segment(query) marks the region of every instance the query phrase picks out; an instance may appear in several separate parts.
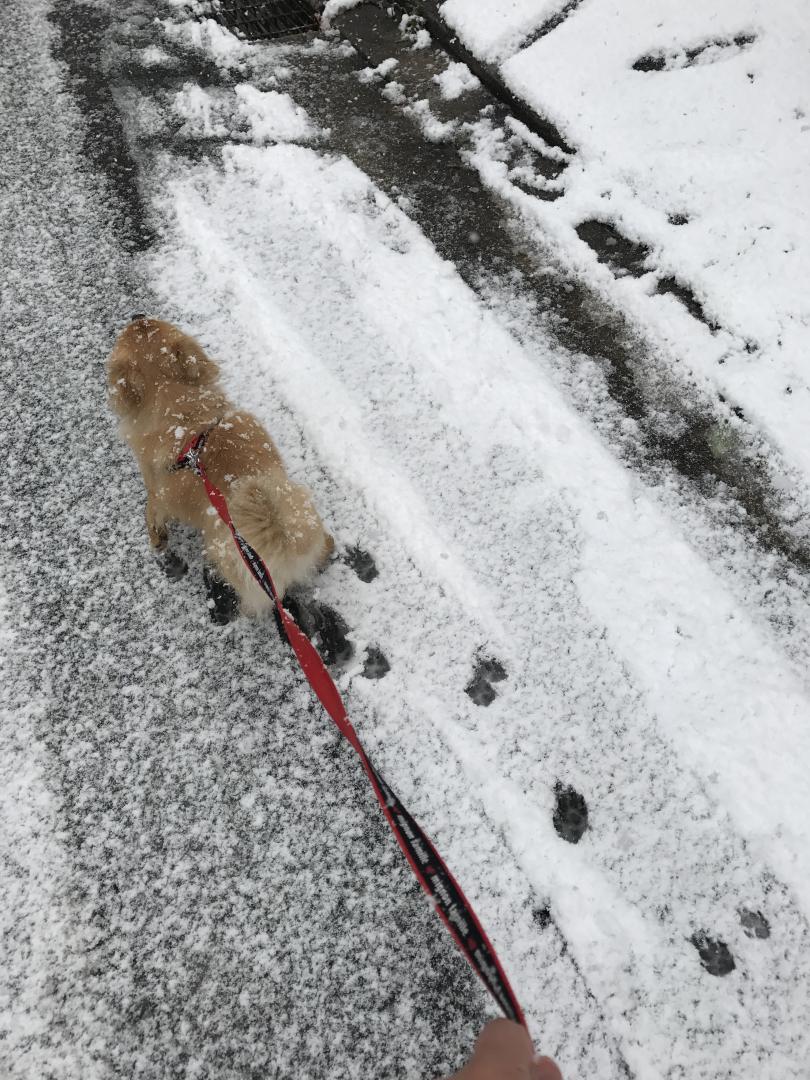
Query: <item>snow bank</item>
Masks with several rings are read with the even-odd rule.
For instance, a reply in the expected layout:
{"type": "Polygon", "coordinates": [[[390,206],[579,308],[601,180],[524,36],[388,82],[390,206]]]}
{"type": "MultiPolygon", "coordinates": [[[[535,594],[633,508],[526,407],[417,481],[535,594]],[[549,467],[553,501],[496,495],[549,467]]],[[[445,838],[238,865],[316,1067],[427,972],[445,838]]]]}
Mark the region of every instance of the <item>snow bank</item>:
{"type": "Polygon", "coordinates": [[[486,3],[476,0],[446,0],[440,6],[440,13],[448,23],[459,31],[466,45],[485,60],[495,62],[506,58],[514,53],[532,31],[557,14],[569,4],[571,0],[490,0],[486,3]]]}
{"type": "MultiPolygon", "coordinates": [[[[508,85],[557,126],[578,153],[561,181],[565,195],[550,205],[517,197],[522,206],[541,220],[564,249],[566,258],[602,292],[608,292],[666,344],[687,355],[708,380],[745,412],[810,480],[810,443],[804,435],[810,420],[810,384],[805,363],[810,332],[810,203],[810,80],[810,25],[801,6],[787,0],[767,5],[748,0],[697,7],[666,0],[570,4],[566,18],[551,32],[508,56],[502,23],[489,6],[450,1],[441,8],[468,45],[497,62],[508,85]],[[607,221],[648,250],[648,274],[615,287],[610,274],[572,230],[587,220],[607,221]],[[653,295],[664,278],[689,289],[713,331],[698,323],[672,295],[653,295]]],[[[536,26],[547,14],[541,5],[525,5],[536,26]]]]}

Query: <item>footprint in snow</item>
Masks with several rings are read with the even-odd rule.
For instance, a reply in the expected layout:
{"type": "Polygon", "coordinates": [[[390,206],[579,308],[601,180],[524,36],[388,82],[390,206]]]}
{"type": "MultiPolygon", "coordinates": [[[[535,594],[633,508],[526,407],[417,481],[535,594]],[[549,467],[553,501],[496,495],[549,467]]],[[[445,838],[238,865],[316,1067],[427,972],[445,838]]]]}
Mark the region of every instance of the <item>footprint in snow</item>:
{"type": "Polygon", "coordinates": [[[617,278],[628,274],[638,277],[648,273],[647,259],[650,255],[650,247],[623,234],[612,222],[593,218],[582,220],[576,227],[577,236],[594,251],[599,261],[607,264],[617,278]]]}
{"type": "Polygon", "coordinates": [[[498,695],[491,683],[505,680],[507,676],[506,671],[503,666],[497,659],[489,657],[481,657],[477,662],[471,680],[465,688],[465,691],[474,704],[485,707],[490,705],[498,695]]]}
{"type": "Polygon", "coordinates": [[[368,583],[375,579],[379,573],[373,558],[369,553],[358,546],[345,548],[344,562],[350,567],[362,582],[368,583]]]}
{"type": "MultiPolygon", "coordinates": [[[[650,247],[625,235],[611,222],[597,219],[586,219],[576,226],[577,236],[595,252],[599,261],[607,265],[616,277],[629,275],[640,277],[652,271],[654,267],[649,261],[650,247]]],[[[715,332],[719,326],[704,309],[692,288],[685,282],[670,275],[661,275],[656,283],[655,290],[658,295],[669,295],[681,303],[694,318],[715,332]]],[[[689,220],[684,214],[670,214],[669,221],[673,224],[685,224],[689,220]]]]}
{"type": "Polygon", "coordinates": [[[730,38],[711,38],[696,46],[662,50],[646,54],[636,59],[632,65],[632,70],[645,73],[677,70],[698,65],[712,64],[734,58],[754,45],[758,36],[750,31],[743,31],[730,38]]]}
{"type": "Polygon", "coordinates": [[[701,930],[694,933],[690,939],[691,944],[696,948],[702,965],[707,972],[716,976],[725,976],[734,970],[736,966],[734,959],[726,943],[718,939],[711,938],[706,931],[701,930]]]}
{"type": "Polygon", "coordinates": [[[548,927],[552,921],[551,909],[546,905],[535,907],[532,912],[532,918],[536,926],[540,929],[544,929],[548,927]]]}
{"type": "Polygon", "coordinates": [[[554,827],[560,837],[568,842],[575,844],[579,842],[588,827],[588,810],[585,798],[571,786],[565,786],[559,781],[555,784],[556,804],[552,819],[554,827]]]}
{"type": "Polygon", "coordinates": [[[158,562],[161,568],[168,578],[173,581],[177,581],[184,577],[188,570],[188,565],[184,559],[171,550],[167,550],[158,556],[158,562]]]}
{"type": "Polygon", "coordinates": [[[766,917],[759,911],[754,911],[741,907],[738,911],[741,925],[745,933],[749,938],[766,939],[770,937],[770,925],[766,917]]]}
{"type": "Polygon", "coordinates": [[[366,657],[362,674],[366,678],[374,680],[378,680],[384,677],[390,670],[390,665],[385,656],[377,646],[369,646],[366,650],[366,657]]]}

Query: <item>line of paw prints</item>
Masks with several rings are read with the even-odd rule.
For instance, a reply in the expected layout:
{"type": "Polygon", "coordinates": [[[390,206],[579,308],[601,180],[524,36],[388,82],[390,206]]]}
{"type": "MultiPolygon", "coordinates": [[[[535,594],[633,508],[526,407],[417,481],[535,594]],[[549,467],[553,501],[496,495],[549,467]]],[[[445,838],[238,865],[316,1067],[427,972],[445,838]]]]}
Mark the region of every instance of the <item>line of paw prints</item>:
{"type": "MultiPolygon", "coordinates": [[[[293,597],[286,600],[286,605],[304,631],[314,640],[326,663],[334,666],[346,664],[354,655],[354,646],[349,637],[349,628],[340,614],[328,605],[315,603],[311,598],[293,597]]],[[[589,828],[589,810],[585,797],[572,786],[557,780],[554,790],[555,798],[552,821],[556,833],[564,843],[578,844],[589,828]]],[[[712,976],[723,977],[736,970],[736,962],[728,944],[703,928],[694,932],[688,940],[695,949],[702,967],[712,976]]],[[[472,676],[464,690],[473,702],[480,707],[488,707],[498,695],[494,685],[506,681],[507,673],[502,663],[492,656],[480,655],[476,661],[472,676]]],[[[237,613],[236,597],[230,587],[219,581],[206,568],[204,576],[212,620],[220,625],[229,622],[237,613]]],[[[770,923],[760,910],[740,907],[737,913],[744,935],[755,940],[767,940],[771,933],[770,923]]],[[[370,582],[379,575],[372,556],[357,546],[344,552],[343,560],[363,582],[370,582]]],[[[390,669],[390,664],[377,646],[366,646],[363,676],[380,680],[390,669]]],[[[167,553],[163,556],[164,570],[174,581],[183,578],[188,566],[178,555],[167,553]]],[[[538,906],[533,913],[535,923],[541,930],[553,921],[549,906],[538,906]]]]}
{"type": "MultiPolygon", "coordinates": [[[[578,844],[589,828],[589,810],[585,797],[572,786],[557,781],[554,788],[555,802],[551,821],[557,834],[566,843],[578,844]]],[[[735,959],[727,943],[703,929],[694,932],[688,940],[696,950],[701,964],[708,973],[715,976],[726,976],[736,969],[735,959]]],[[[475,704],[484,707],[489,706],[498,694],[491,683],[504,681],[507,673],[500,662],[491,657],[480,657],[476,663],[472,677],[466,688],[466,692],[475,704]]],[[[740,924],[746,936],[753,939],[764,940],[770,937],[770,924],[761,911],[742,907],[737,910],[740,924]]],[[[548,906],[541,906],[534,911],[535,922],[542,929],[553,920],[548,906]]]]}

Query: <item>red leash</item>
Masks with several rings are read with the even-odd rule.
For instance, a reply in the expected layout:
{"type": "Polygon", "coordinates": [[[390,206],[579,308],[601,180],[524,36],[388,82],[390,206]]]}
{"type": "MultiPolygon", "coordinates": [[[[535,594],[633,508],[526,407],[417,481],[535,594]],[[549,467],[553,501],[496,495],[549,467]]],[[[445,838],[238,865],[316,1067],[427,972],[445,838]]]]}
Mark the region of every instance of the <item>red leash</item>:
{"type": "Polygon", "coordinates": [[[434,902],[437,911],[460,949],[508,1018],[526,1026],[525,1018],[493,947],[460,887],[430,840],[371,763],[348,716],[344,703],[318,652],[284,607],[264,562],[237,530],[231,518],[224,495],[207,477],[200,458],[209,431],[205,431],[191,439],[178,456],[175,468],[190,468],[203,482],[210,502],[229,529],[246,565],[257,582],[274,603],[288,640],[308,681],[327,713],[358,755],[387,821],[421,886],[434,902]]]}

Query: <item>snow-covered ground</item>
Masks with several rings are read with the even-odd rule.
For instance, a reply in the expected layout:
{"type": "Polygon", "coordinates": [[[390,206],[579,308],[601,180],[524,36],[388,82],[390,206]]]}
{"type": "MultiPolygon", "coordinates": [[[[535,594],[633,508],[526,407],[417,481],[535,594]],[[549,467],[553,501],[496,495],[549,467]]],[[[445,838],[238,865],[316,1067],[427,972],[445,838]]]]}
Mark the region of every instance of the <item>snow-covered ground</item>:
{"type": "MultiPolygon", "coordinates": [[[[455,870],[500,952],[540,1049],[558,1058],[566,1078],[805,1078],[810,1057],[810,692],[802,574],[772,582],[763,552],[740,541],[727,565],[716,557],[714,518],[629,466],[554,374],[568,363],[558,338],[471,289],[410,216],[407,190],[395,201],[331,143],[332,134],[294,100],[298,69],[345,101],[369,79],[338,41],[244,46],[213,23],[185,22],[181,5],[118,35],[128,67],[154,73],[118,92],[131,139],[142,148],[141,192],[157,241],[132,261],[121,254],[74,152],[83,122],[66,98],[51,119],[44,96],[58,78],[39,1],[32,44],[5,27],[17,56],[4,75],[25,120],[24,171],[6,198],[15,333],[4,357],[8,395],[27,390],[5,453],[13,462],[2,639],[11,675],[4,682],[0,858],[21,868],[5,887],[6,984],[0,983],[0,1062],[11,1076],[428,1077],[456,1064],[490,1004],[417,894],[354,763],[309,700],[270,624],[209,627],[200,588],[164,580],[146,551],[140,483],[105,414],[101,362],[115,325],[146,308],[189,327],[220,362],[230,391],[268,423],[295,478],[308,483],[340,547],[358,544],[373,555],[380,575],[365,584],[339,561],[317,583],[317,595],[346,618],[357,653],[337,674],[355,723],[375,760],[455,870]],[[487,707],[464,693],[482,660],[497,660],[506,672],[487,707]],[[588,808],[588,828],[574,845],[555,813],[566,800],[588,808]],[[384,679],[363,678],[363,655],[373,645],[392,665],[384,679]],[[24,499],[33,489],[46,504],[48,529],[32,528],[24,499]],[[53,206],[70,188],[81,210],[66,224],[53,206]],[[71,297],[77,261],[91,268],[82,295],[71,297]],[[21,67],[38,78],[27,98],[14,80],[21,67]],[[45,485],[68,461],[75,482],[45,485]],[[59,521],[71,530],[67,546],[52,540],[59,521]],[[35,305],[18,285],[36,281],[35,305]],[[43,363],[32,379],[19,364],[43,363]]],[[[564,176],[565,195],[536,211],[561,260],[691,360],[701,342],[729,348],[736,324],[712,335],[665,296],[653,298],[580,252],[572,225],[600,211],[591,197],[606,176],[627,214],[621,227],[663,211],[614,164],[565,128],[576,153],[564,176]]],[[[551,4],[501,5],[496,41],[477,7],[449,1],[447,9],[488,57],[506,62],[551,4]]],[[[692,185],[679,206],[691,219],[673,230],[715,229],[720,211],[692,185]]],[[[474,163],[513,200],[532,198],[508,184],[483,123],[474,163]]],[[[768,413],[767,434],[801,470],[803,452],[768,413]]],[[[456,68],[440,88],[451,100],[475,88],[456,68]]],[[[751,319],[776,320],[774,293],[752,304],[751,319]]],[[[772,371],[763,334],[755,361],[761,387],[772,371]]],[[[599,6],[585,4],[529,52],[599,6]]],[[[385,108],[413,110],[390,93],[385,108]]]]}
{"type": "MultiPolygon", "coordinates": [[[[806,365],[810,316],[810,35],[806,6],[799,0],[724,0],[704,6],[665,0],[591,0],[564,4],[555,0],[502,0],[484,5],[475,0],[446,0],[439,9],[467,46],[494,67],[514,91],[557,127],[576,153],[558,187],[562,197],[550,204],[516,194],[526,213],[535,214],[597,288],[613,296],[665,347],[677,351],[700,376],[743,410],[801,470],[805,484],[810,481],[810,386],[806,365]],[[619,282],[575,234],[576,226],[592,220],[609,223],[647,252],[646,261],[619,282]],[[700,324],[667,289],[658,296],[661,279],[686,288],[711,328],[700,324]]],[[[490,174],[503,191],[509,187],[503,167],[490,174]]]]}

